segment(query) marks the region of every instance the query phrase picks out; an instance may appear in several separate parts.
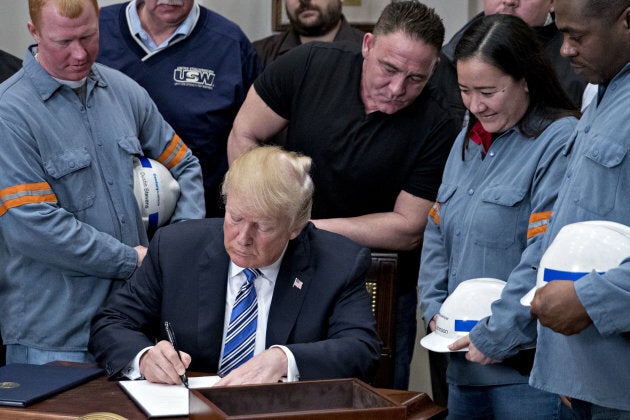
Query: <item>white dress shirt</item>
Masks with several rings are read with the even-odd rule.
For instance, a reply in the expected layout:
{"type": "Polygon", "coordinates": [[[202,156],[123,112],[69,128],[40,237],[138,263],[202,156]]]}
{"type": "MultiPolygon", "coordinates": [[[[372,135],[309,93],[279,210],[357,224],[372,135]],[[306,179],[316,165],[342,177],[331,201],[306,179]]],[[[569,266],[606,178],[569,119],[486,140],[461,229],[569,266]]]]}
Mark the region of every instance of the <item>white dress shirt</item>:
{"type": "MultiPolygon", "coordinates": [[[[258,305],[258,313],[254,355],[261,353],[266,349],[266,342],[267,322],[272,298],[276,280],[279,272],[281,262],[284,255],[284,251],[279,259],[269,266],[258,268],[263,273],[254,280],[258,305]]],[[[232,310],[238,292],[246,280],[243,267],[238,266],[232,262],[230,262],[228,273],[228,284],[226,298],[224,326],[224,334],[222,344],[222,354],[225,342],[225,332],[227,331],[232,310]]],[[[278,347],[284,351],[288,360],[288,364],[286,381],[292,382],[299,380],[299,372],[293,355],[289,349],[284,346],[278,345],[271,346],[272,347],[278,347]]]]}

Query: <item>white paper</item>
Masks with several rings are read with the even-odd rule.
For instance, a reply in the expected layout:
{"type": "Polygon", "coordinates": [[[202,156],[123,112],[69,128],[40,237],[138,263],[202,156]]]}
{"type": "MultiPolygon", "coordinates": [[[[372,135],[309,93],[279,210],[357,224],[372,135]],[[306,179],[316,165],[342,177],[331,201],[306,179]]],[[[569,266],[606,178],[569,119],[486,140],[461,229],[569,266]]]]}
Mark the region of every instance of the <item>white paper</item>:
{"type": "MultiPolygon", "coordinates": [[[[187,388],[183,385],[170,385],[154,383],[144,380],[136,380],[132,381],[123,381],[119,382],[120,385],[142,410],[150,417],[185,416],[189,415],[189,393],[187,388]]],[[[211,387],[221,378],[218,376],[205,376],[201,377],[188,377],[189,388],[206,388],[211,387]]]]}

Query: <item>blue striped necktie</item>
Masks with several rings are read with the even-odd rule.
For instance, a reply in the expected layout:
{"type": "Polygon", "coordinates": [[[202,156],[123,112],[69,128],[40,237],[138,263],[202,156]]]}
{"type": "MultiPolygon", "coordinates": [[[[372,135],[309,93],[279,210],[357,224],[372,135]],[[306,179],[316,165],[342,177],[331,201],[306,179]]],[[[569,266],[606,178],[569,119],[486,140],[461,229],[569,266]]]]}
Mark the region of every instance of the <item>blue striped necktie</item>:
{"type": "Polygon", "coordinates": [[[237,295],[234,303],[226,336],[223,354],[219,368],[219,376],[226,376],[230,371],[239,366],[253,356],[255,347],[255,340],[257,325],[257,312],[258,308],[255,288],[253,281],[262,273],[257,269],[252,269],[246,268],[243,271],[247,279],[241,287],[237,295]]]}

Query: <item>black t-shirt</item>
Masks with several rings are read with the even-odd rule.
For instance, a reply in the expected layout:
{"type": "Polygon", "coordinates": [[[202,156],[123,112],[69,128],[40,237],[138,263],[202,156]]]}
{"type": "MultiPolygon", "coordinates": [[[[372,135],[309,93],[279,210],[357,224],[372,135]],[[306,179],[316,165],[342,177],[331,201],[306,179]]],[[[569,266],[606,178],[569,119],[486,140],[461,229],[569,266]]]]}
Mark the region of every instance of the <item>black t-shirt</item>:
{"type": "Polygon", "coordinates": [[[439,187],[444,164],[459,128],[443,103],[437,100],[431,88],[425,88],[419,98],[408,107],[392,115],[375,112],[366,115],[360,92],[360,85],[363,59],[358,46],[340,43],[309,43],[296,48],[275,60],[255,82],[256,92],[273,111],[289,121],[286,148],[310,156],[313,160],[312,176],[315,186],[312,218],[352,217],[371,213],[392,211],[398,194],[403,190],[415,196],[433,201],[439,187]]]}

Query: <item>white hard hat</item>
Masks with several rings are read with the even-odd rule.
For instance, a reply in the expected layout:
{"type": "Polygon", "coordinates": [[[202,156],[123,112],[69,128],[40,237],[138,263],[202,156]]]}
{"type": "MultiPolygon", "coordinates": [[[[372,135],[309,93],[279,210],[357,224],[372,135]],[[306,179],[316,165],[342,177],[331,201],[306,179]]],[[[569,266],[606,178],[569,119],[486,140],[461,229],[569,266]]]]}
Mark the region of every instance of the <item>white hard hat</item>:
{"type": "MultiPolygon", "coordinates": [[[[422,338],[421,345],[429,350],[437,352],[451,352],[448,346],[460,338],[466,336],[481,319],[491,315],[491,303],[500,298],[503,289],[506,283],[504,281],[492,278],[477,278],[464,281],[457,286],[453,293],[449,295],[443,303],[438,314],[435,331],[422,338]]],[[[465,348],[457,351],[466,351],[469,349],[465,348]]]]}
{"type": "Polygon", "coordinates": [[[577,280],[594,270],[601,273],[618,266],[624,259],[630,257],[630,227],[618,223],[607,221],[584,221],[563,226],[541,258],[537,273],[537,284],[521,300],[521,304],[529,307],[537,289],[554,280],[577,280]]]}
{"type": "Polygon", "coordinates": [[[174,212],[180,193],[180,188],[178,182],[174,179],[169,170],[160,163],[152,159],[144,157],[135,157],[133,166],[134,178],[134,194],[140,210],[145,229],[150,230],[154,230],[168,222],[174,212]]]}

